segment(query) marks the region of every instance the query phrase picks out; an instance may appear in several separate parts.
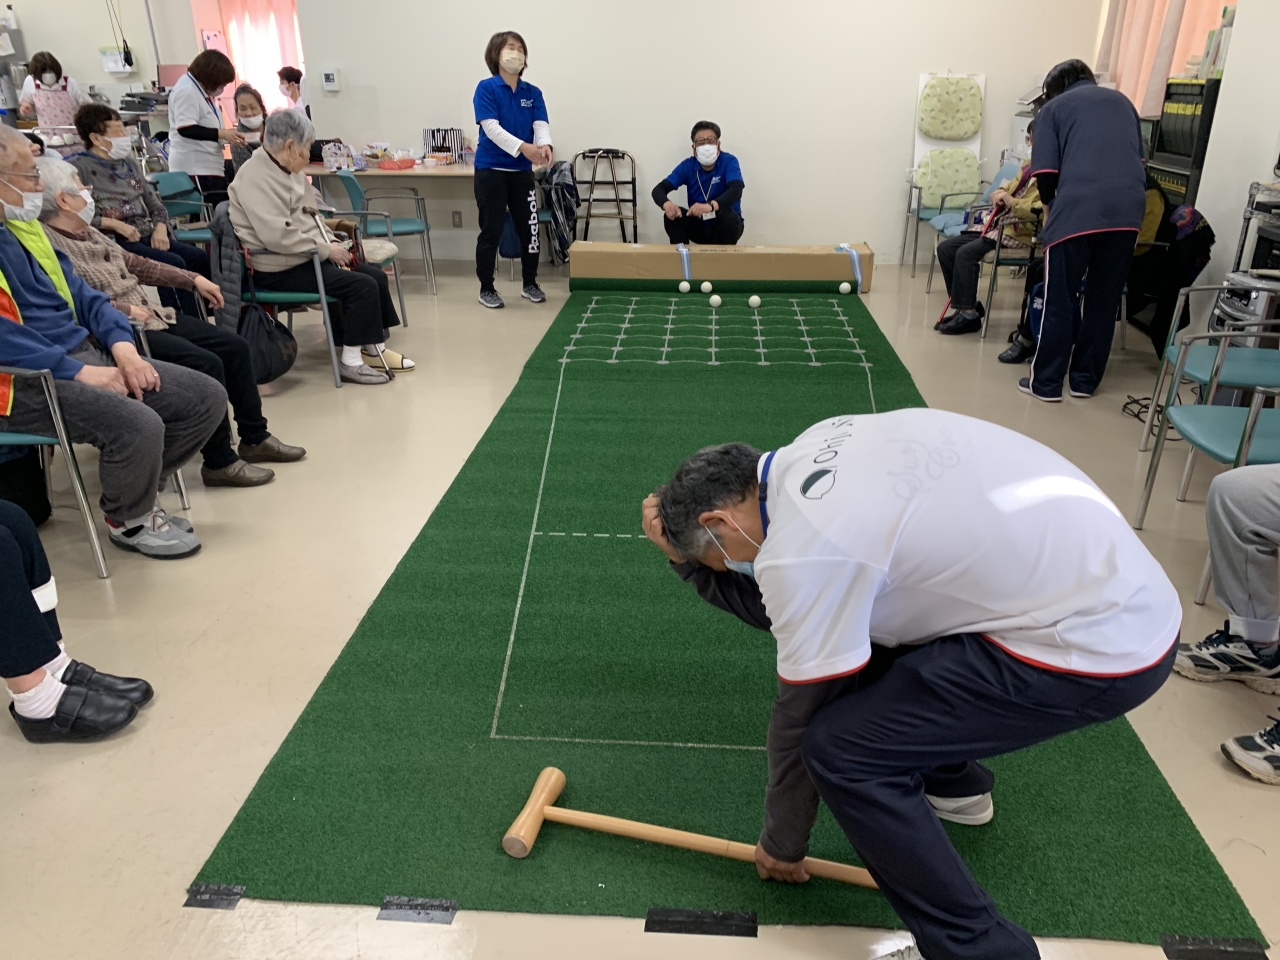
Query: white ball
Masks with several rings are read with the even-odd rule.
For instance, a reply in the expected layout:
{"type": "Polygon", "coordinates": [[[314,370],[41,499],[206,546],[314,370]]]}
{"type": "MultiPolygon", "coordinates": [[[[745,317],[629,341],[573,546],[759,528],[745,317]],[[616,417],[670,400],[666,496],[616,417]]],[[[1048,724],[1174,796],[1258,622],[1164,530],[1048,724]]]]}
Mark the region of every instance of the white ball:
{"type": "Polygon", "coordinates": [[[703,281],[700,288],[703,294],[710,294],[713,288],[712,284],[708,281],[703,281]]]}
{"type": "Polygon", "coordinates": [[[691,287],[688,281],[681,281],[678,288],[680,293],[686,293],[690,292],[691,287]]]}
{"type": "MultiPolygon", "coordinates": [[[[709,302],[711,307],[716,308],[720,307],[722,303],[722,298],[718,295],[711,295],[709,302]]],[[[710,285],[704,284],[705,287],[710,285]]]]}
{"type": "Polygon", "coordinates": [[[850,283],[846,282],[842,282],[839,286],[839,292],[842,294],[848,294],[852,292],[852,287],[850,283]]]}
{"type": "Polygon", "coordinates": [[[761,304],[761,300],[759,296],[751,295],[753,296],[749,297],[748,303],[751,308],[759,308],[761,304]]]}

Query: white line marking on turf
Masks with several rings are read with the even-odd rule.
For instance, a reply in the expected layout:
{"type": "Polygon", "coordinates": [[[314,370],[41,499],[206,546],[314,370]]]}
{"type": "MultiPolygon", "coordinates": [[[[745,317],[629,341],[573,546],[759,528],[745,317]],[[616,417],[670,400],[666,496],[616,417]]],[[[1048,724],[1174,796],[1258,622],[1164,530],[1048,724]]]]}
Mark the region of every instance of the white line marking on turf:
{"type": "Polygon", "coordinates": [[[855,348],[854,352],[862,357],[862,364],[866,373],[872,413],[876,413],[876,409],[872,384],[871,371],[872,365],[866,361],[865,351],[861,348],[858,340],[854,335],[853,330],[849,327],[847,319],[838,301],[833,299],[831,303],[855,348]]]}
{"type": "Polygon", "coordinates": [[[527,742],[552,742],[597,745],[659,747],[754,751],[765,752],[766,746],[693,743],[585,738],[506,735],[491,734],[491,739],[527,742]]]}
{"type": "Polygon", "coordinates": [[[526,585],[537,527],[552,443],[567,363],[562,362],[544,456],[544,458],[522,573],[504,663],[491,729],[491,736],[495,738],[507,680],[521,607],[526,585]]]}

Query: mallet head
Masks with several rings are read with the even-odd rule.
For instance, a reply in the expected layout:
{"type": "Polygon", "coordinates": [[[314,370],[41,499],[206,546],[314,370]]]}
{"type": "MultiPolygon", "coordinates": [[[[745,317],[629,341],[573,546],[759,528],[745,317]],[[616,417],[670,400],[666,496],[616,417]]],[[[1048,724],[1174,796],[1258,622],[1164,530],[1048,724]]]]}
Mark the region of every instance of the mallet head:
{"type": "Polygon", "coordinates": [[[547,767],[542,770],[524,807],[507,832],[502,841],[503,848],[511,857],[522,858],[527,856],[532,849],[544,820],[544,808],[556,802],[566,783],[565,773],[554,767],[547,767]]]}

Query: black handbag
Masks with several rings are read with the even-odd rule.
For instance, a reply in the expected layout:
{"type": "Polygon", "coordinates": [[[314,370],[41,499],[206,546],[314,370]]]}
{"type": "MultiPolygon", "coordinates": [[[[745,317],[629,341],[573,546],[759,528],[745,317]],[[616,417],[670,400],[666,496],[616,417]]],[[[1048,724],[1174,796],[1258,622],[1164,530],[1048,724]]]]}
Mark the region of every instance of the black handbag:
{"type": "Polygon", "coordinates": [[[242,309],[238,330],[239,335],[249,344],[253,369],[256,382],[262,384],[272,382],[289,371],[296,359],[298,351],[297,341],[287,327],[274,318],[258,303],[247,303],[242,309]]]}

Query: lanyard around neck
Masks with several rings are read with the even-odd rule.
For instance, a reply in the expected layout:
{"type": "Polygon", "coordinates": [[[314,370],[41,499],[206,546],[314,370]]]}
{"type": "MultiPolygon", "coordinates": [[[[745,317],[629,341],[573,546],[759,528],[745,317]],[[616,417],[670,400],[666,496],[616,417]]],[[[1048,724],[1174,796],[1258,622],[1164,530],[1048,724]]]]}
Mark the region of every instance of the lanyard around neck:
{"type": "Polygon", "coordinates": [[[767,508],[768,476],[776,451],[770,451],[766,456],[761,472],[759,487],[759,507],[762,524],[762,531],[767,537],[769,524],[767,508]]]}

